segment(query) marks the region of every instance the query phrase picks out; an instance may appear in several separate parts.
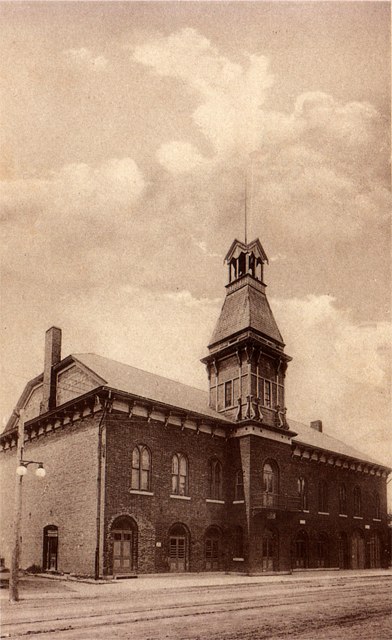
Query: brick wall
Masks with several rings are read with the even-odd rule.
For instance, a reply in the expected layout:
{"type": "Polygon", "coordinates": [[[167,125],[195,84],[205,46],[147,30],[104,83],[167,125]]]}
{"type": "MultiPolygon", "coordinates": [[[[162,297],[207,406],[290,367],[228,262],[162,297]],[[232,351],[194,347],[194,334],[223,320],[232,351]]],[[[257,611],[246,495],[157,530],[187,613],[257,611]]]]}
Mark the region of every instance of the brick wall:
{"type": "MultiPolygon", "coordinates": [[[[42,566],[43,544],[43,528],[47,525],[56,525],[58,529],[58,571],[82,574],[93,574],[94,568],[96,533],[97,417],[86,419],[50,433],[25,444],[24,459],[42,461],[47,473],[44,479],[36,478],[32,464],[23,480],[23,514],[21,567],[26,568],[33,564],[42,566]]],[[[0,453],[1,485],[2,489],[0,554],[5,557],[6,562],[9,567],[13,544],[13,524],[16,457],[16,448],[0,453]]]]}
{"type": "Polygon", "coordinates": [[[217,525],[223,532],[226,528],[226,504],[207,503],[209,483],[209,460],[215,456],[222,462],[225,477],[227,474],[227,465],[225,440],[202,433],[198,433],[170,425],[165,428],[162,423],[110,414],[106,421],[106,446],[105,555],[105,571],[110,574],[112,570],[112,550],[110,536],[110,526],[116,516],[127,514],[136,521],[138,528],[138,572],[164,572],[169,570],[168,559],[169,528],[176,523],[183,523],[190,533],[189,571],[204,571],[204,533],[208,526],[217,525]],[[145,444],[152,453],[152,496],[131,494],[131,461],[132,451],[136,444],[145,444]],[[172,455],[177,452],[185,454],[189,461],[189,500],[171,498],[171,465],[172,455]],[[155,543],[162,543],[159,548],[155,543]]]}

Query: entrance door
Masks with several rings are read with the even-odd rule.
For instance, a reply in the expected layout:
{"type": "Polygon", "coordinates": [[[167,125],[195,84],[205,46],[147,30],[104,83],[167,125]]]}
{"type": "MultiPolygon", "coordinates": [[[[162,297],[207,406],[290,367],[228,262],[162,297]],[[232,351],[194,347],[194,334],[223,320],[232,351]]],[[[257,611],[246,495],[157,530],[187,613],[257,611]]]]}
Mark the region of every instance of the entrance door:
{"type": "Polygon", "coordinates": [[[339,569],[349,569],[349,563],[348,544],[347,535],[345,532],[341,532],[339,536],[339,569]]]}
{"type": "Polygon", "coordinates": [[[122,575],[134,572],[136,568],[137,530],[137,525],[130,517],[120,517],[113,524],[111,533],[113,553],[113,575],[122,575]]]}
{"type": "Polygon", "coordinates": [[[188,537],[187,530],[181,525],[177,525],[172,528],[169,534],[169,566],[170,572],[185,572],[188,568],[188,537]]]}
{"type": "Polygon", "coordinates": [[[273,571],[276,567],[277,546],[277,542],[275,534],[271,530],[267,529],[264,532],[262,539],[262,571],[273,571]]]}
{"type": "Polygon", "coordinates": [[[379,534],[376,532],[371,535],[369,546],[370,556],[369,561],[370,559],[370,568],[381,568],[381,547],[380,538],[379,534]]]}
{"type": "Polygon", "coordinates": [[[298,533],[295,542],[295,568],[308,568],[308,537],[306,532],[302,531],[298,533]]]}
{"type": "Polygon", "coordinates": [[[352,536],[351,555],[351,565],[352,569],[365,569],[365,547],[363,535],[360,531],[355,531],[352,536]]]}
{"type": "Polygon", "coordinates": [[[58,551],[58,527],[54,525],[49,525],[44,528],[43,545],[43,571],[57,571],[58,551]]]}
{"type": "Polygon", "coordinates": [[[216,571],[221,569],[221,549],[222,545],[221,536],[221,531],[216,527],[211,527],[206,531],[205,542],[205,569],[208,571],[216,571]]]}

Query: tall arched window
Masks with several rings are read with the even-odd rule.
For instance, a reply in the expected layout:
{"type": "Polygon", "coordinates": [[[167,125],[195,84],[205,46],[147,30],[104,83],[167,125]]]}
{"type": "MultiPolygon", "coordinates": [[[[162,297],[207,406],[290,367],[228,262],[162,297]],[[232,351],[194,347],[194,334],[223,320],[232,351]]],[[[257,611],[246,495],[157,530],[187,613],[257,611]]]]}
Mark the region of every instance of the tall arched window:
{"type": "Polygon", "coordinates": [[[354,516],[361,517],[362,515],[362,505],[361,490],[357,485],[354,489],[354,516]]]}
{"type": "Polygon", "coordinates": [[[299,477],[298,480],[297,484],[298,488],[298,495],[300,499],[300,508],[307,511],[308,509],[308,486],[306,478],[302,477],[299,477]]]}
{"type": "Polygon", "coordinates": [[[242,470],[237,470],[235,477],[235,501],[240,501],[244,500],[244,491],[243,474],[242,470]]]}
{"type": "Polygon", "coordinates": [[[320,512],[327,513],[328,511],[328,486],[326,481],[321,481],[319,482],[318,491],[318,511],[320,512]]]}
{"type": "Polygon", "coordinates": [[[133,490],[146,491],[151,491],[151,454],[148,448],[143,445],[138,445],[133,449],[132,458],[132,472],[131,487],[133,490]]]}
{"type": "Polygon", "coordinates": [[[211,499],[220,500],[222,499],[222,465],[218,459],[212,459],[210,462],[210,482],[209,493],[211,499]]]}
{"type": "Polygon", "coordinates": [[[347,497],[346,488],[344,484],[339,485],[339,513],[343,515],[347,515],[347,497]]]}
{"type": "Polygon", "coordinates": [[[373,507],[374,513],[373,517],[376,519],[381,519],[381,514],[380,497],[378,493],[379,492],[374,492],[373,497],[373,507]]]}
{"type": "Polygon", "coordinates": [[[180,453],[175,453],[172,458],[172,495],[179,495],[183,496],[188,495],[188,460],[184,455],[180,453]]]}
{"type": "Polygon", "coordinates": [[[278,500],[279,486],[279,478],[277,464],[273,461],[268,461],[264,463],[263,470],[263,501],[265,506],[274,506],[278,500]]]}

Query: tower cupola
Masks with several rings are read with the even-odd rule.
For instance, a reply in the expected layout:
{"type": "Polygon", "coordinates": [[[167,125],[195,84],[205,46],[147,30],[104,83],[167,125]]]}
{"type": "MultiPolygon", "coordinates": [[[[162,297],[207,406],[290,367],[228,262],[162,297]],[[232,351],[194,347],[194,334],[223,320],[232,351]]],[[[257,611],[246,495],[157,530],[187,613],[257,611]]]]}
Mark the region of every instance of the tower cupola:
{"type": "Polygon", "coordinates": [[[202,360],[206,365],[209,378],[210,407],[240,422],[250,420],[261,422],[267,427],[288,429],[285,417],[284,382],[287,363],[292,359],[284,353],[284,343],[266,296],[265,289],[263,267],[269,260],[260,242],[257,238],[248,244],[235,239],[225,258],[228,269],[228,281],[224,303],[208,347],[209,355],[202,360]]]}

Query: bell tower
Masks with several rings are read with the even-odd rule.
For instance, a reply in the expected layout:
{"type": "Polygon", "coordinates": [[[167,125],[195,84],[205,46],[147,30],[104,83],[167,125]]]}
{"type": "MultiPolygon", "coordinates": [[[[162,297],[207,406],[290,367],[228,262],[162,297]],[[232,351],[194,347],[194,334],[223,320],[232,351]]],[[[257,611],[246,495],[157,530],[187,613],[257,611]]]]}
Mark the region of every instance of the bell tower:
{"type": "Polygon", "coordinates": [[[287,430],[284,387],[287,364],[291,359],[284,351],[284,342],[274,318],[266,296],[263,270],[268,260],[260,241],[257,239],[247,244],[235,239],[225,258],[228,269],[228,283],[226,287],[226,295],[220,315],[208,347],[209,353],[202,361],[206,364],[209,380],[209,402],[211,408],[240,423],[249,421],[262,423],[265,427],[287,430]]]}

